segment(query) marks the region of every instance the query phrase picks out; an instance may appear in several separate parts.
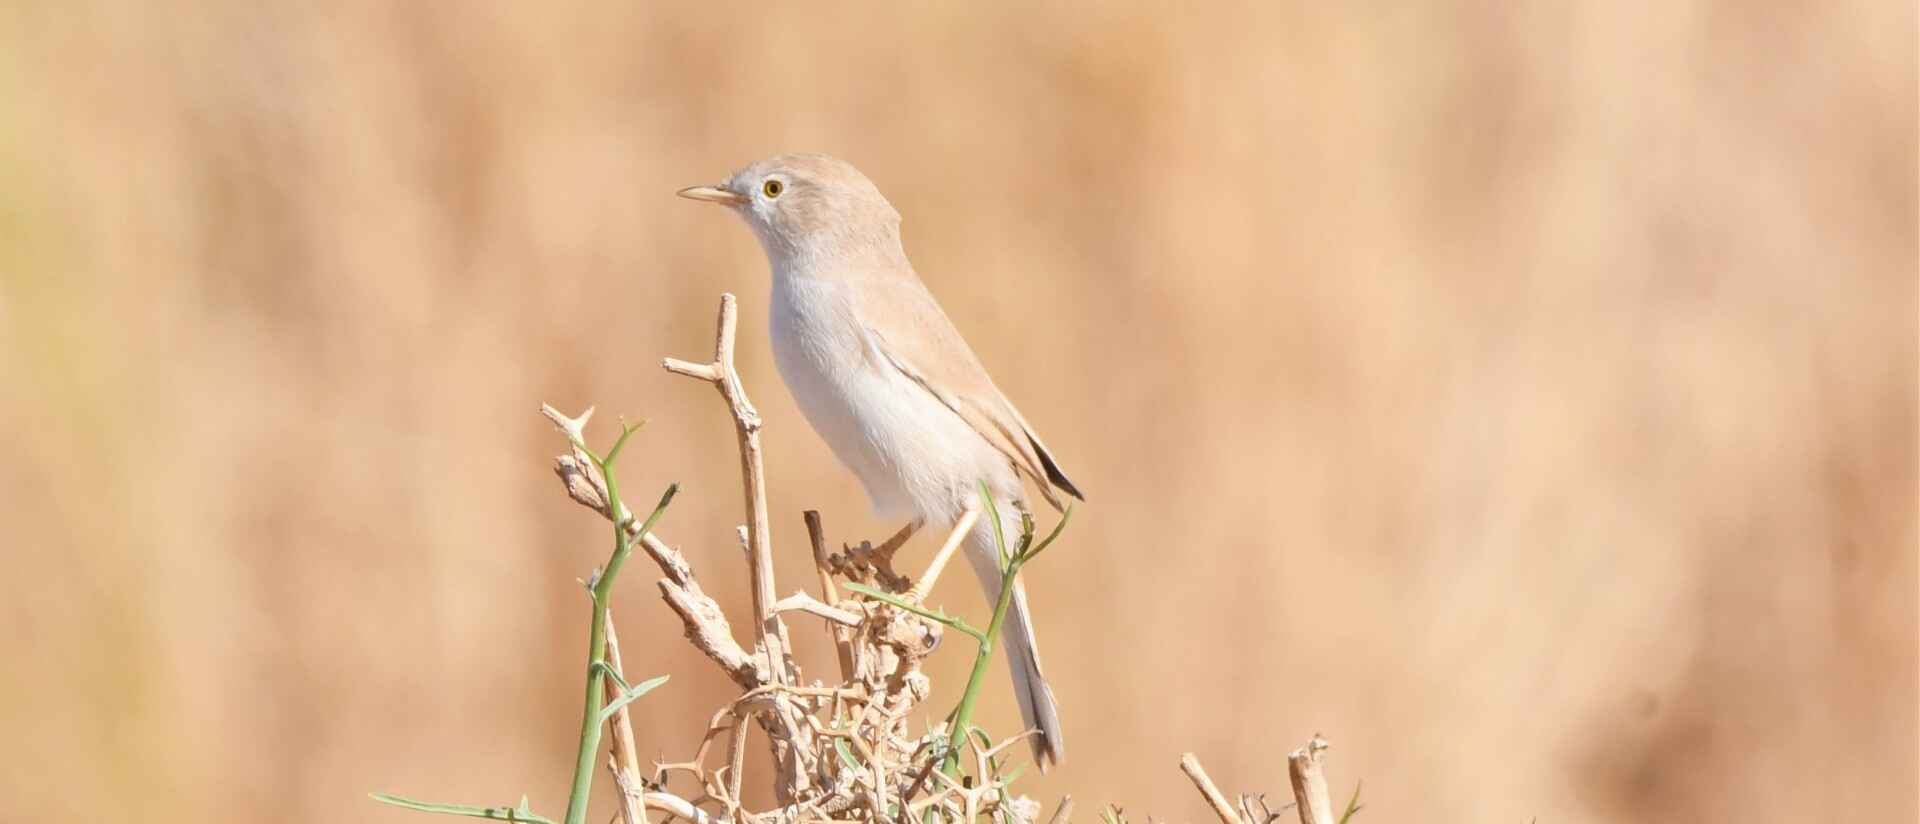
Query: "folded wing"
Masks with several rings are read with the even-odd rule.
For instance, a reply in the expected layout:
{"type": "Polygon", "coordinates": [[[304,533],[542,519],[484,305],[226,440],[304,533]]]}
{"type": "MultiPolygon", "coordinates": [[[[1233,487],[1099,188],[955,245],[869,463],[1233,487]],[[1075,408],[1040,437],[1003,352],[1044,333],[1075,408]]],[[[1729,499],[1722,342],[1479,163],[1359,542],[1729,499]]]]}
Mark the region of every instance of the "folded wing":
{"type": "Polygon", "coordinates": [[[896,299],[884,304],[901,311],[886,318],[862,318],[870,345],[885,363],[925,389],[1007,457],[1016,470],[1032,479],[1050,505],[1058,509],[1063,505],[1055,489],[1084,500],[1083,494],[1067,477],[1039,437],[993,383],[984,368],[941,309],[917,280],[893,286],[896,299]],[[888,329],[913,330],[915,334],[889,334],[888,329]]]}

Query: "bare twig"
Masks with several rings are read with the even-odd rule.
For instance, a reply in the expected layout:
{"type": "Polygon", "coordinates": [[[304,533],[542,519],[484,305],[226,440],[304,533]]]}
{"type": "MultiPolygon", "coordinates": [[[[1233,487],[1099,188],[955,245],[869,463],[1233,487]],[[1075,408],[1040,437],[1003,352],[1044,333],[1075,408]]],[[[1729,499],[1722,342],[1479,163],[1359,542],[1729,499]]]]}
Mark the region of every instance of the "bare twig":
{"type": "MultiPolygon", "coordinates": [[[[1240,798],[1239,809],[1243,816],[1243,820],[1249,824],[1271,824],[1281,817],[1281,813],[1273,809],[1267,800],[1265,794],[1253,795],[1243,794],[1240,798]]],[[[1282,810],[1294,806],[1291,804],[1282,805],[1282,810]]]]}
{"type": "MultiPolygon", "coordinates": [[[[815,510],[807,510],[802,514],[816,566],[824,602],[830,606],[837,606],[839,602],[838,588],[833,579],[833,573],[829,554],[826,549],[824,531],[819,513],[815,510]]],[[[831,631],[835,643],[836,653],[843,681],[851,681],[855,676],[855,661],[851,630],[835,626],[831,631]]]]}
{"type": "MultiPolygon", "coordinates": [[[[634,737],[628,705],[621,705],[614,713],[611,723],[611,762],[609,766],[619,790],[620,810],[624,824],[647,824],[644,796],[641,790],[634,737]]],[[[606,659],[609,670],[604,676],[609,694],[619,695],[621,688],[616,676],[624,677],[621,655],[610,608],[606,615],[606,659]]]]}
{"type": "Polygon", "coordinates": [[[890,560],[893,554],[897,552],[924,524],[920,519],[911,521],[890,537],[876,549],[875,553],[890,560]]]}
{"type": "Polygon", "coordinates": [[[657,582],[664,599],[682,619],[685,635],[694,646],[718,664],[743,688],[751,688],[768,679],[760,673],[761,665],[739,645],[734,638],[725,614],[716,601],[703,592],[681,554],[650,534],[642,540],[641,546],[667,576],[657,582]]]}
{"type": "Polygon", "coordinates": [[[843,628],[858,627],[865,620],[863,616],[835,607],[829,606],[803,592],[796,593],[776,603],[776,612],[800,611],[820,617],[836,625],[835,630],[839,631],[843,628]]]}
{"type": "Polygon", "coordinates": [[[1064,795],[1058,805],[1054,813],[1048,824],[1069,824],[1074,802],[1072,795],[1064,795]]]}
{"type": "Polygon", "coordinates": [[[1194,753],[1187,753],[1182,756],[1180,763],[1181,768],[1194,784],[1220,819],[1221,824],[1243,824],[1239,814],[1235,811],[1226,797],[1215,785],[1204,770],[1194,753]]]}
{"type": "Polygon", "coordinates": [[[669,358],[662,363],[670,372],[713,382],[732,412],[739,442],[745,502],[750,515],[749,532],[753,602],[756,619],[756,639],[769,655],[768,673],[773,683],[788,683],[789,650],[785,630],[774,608],[775,590],[765,489],[765,476],[759,435],[762,421],[746,394],[734,364],[734,346],[737,323],[737,301],[731,293],[723,294],[718,317],[714,358],[709,364],[696,364],[669,358]]]}
{"type": "Polygon", "coordinates": [[[1291,753],[1288,758],[1290,779],[1301,824],[1334,824],[1336,818],[1321,765],[1323,752],[1329,747],[1328,742],[1316,733],[1306,746],[1291,753]]]}
{"type": "Polygon", "coordinates": [[[729,819],[716,819],[699,809],[694,804],[679,796],[664,792],[648,792],[643,795],[649,805],[666,811],[673,816],[699,824],[730,824],[729,819]]]}

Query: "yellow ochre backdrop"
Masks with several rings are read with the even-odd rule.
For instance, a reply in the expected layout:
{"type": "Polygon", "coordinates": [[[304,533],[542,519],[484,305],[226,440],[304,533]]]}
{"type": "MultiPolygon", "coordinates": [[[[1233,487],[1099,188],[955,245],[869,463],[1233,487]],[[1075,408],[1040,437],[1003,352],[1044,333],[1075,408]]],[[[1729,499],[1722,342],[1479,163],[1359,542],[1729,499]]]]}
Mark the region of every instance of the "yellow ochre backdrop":
{"type": "MultiPolygon", "coordinates": [[[[1138,821],[1208,818],[1176,760],[1192,749],[1228,790],[1285,794],[1284,754],[1318,730],[1335,743],[1328,769],[1337,796],[1364,780],[1367,822],[1915,821],[1916,17],[1912,3],[1262,4],[1226,7],[568,3],[200,3],[8,4],[0,14],[0,752],[3,821],[422,821],[365,799],[369,790],[560,811],[577,725],[587,603],[576,581],[607,553],[605,526],[566,500],[548,468],[561,443],[536,408],[599,406],[601,440],[616,415],[652,420],[624,460],[637,502],[677,479],[686,489],[661,526],[730,609],[746,610],[734,439],[713,391],[658,369],[661,356],[704,357],[720,292],[741,296],[741,370],[764,415],[782,592],[812,583],[799,512],[819,508],[835,541],[884,536],[860,489],[800,419],[769,361],[763,255],[735,218],[671,194],[776,151],[829,151],[862,167],[897,204],[920,273],[1089,498],[1062,544],[1030,572],[1044,649],[1070,737],[1065,768],[1021,783],[1043,802],[1074,793],[1084,822],[1109,801],[1138,821]]],[[[636,706],[643,755],[682,759],[729,686],[685,644],[640,564],[618,591],[629,672],[675,679],[636,706]]],[[[957,698],[967,647],[953,638],[934,660],[938,708],[957,698]]],[[[933,601],[979,616],[985,608],[965,574],[944,580],[933,601]]],[[[1016,713],[996,672],[984,720],[1009,733],[1016,713]]],[[[797,619],[807,661],[827,673],[832,653],[797,619]]]]}

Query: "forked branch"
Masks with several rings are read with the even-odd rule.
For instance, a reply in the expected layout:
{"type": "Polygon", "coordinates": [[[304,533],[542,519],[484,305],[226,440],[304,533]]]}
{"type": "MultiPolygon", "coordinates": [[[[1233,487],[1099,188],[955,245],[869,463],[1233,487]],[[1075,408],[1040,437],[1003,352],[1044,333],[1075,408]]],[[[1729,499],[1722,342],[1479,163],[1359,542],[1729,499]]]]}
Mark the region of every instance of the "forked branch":
{"type": "Polygon", "coordinates": [[[756,641],[767,651],[769,663],[767,671],[775,683],[791,683],[790,651],[785,628],[779,618],[776,603],[762,452],[759,434],[763,422],[747,396],[734,364],[737,311],[736,298],[730,293],[722,295],[717,324],[714,359],[706,365],[669,358],[662,363],[668,371],[710,382],[716,387],[731,411],[738,437],[745,501],[749,513],[748,540],[751,562],[752,594],[756,620],[756,641]]]}

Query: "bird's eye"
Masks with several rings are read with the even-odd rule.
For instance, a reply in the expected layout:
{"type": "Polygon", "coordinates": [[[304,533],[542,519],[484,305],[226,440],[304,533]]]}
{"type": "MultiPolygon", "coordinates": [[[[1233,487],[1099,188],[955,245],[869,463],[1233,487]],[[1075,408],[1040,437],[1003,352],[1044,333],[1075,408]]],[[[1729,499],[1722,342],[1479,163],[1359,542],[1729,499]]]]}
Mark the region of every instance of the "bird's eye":
{"type": "Polygon", "coordinates": [[[783,192],[785,187],[783,183],[776,179],[769,179],[764,182],[763,187],[763,192],[767,198],[771,199],[779,197],[783,192]]]}

